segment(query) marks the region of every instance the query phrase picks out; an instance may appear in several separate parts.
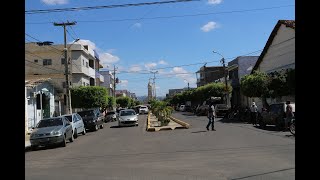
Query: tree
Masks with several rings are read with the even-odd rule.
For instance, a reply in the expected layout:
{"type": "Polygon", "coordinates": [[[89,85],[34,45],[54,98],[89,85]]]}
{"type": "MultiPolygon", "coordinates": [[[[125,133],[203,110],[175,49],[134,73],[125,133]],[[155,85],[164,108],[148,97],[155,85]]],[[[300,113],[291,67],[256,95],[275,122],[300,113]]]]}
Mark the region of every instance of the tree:
{"type": "Polygon", "coordinates": [[[270,79],[266,73],[256,71],[252,74],[246,75],[242,78],[240,83],[241,89],[241,90],[245,96],[252,97],[256,97],[267,96],[269,92],[269,90],[268,88],[270,83],[270,79]]]}
{"type": "Polygon", "coordinates": [[[94,86],[82,86],[74,88],[71,89],[72,107],[77,108],[90,108],[105,107],[107,104],[107,92],[105,88],[104,87],[94,86]]]}
{"type": "Polygon", "coordinates": [[[120,97],[116,98],[116,103],[120,105],[122,107],[131,107],[131,100],[132,102],[131,98],[127,97],[120,97]]]}
{"type": "Polygon", "coordinates": [[[106,97],[108,98],[108,102],[107,106],[108,108],[112,108],[116,106],[116,98],[115,98],[111,96],[106,97]]]}
{"type": "Polygon", "coordinates": [[[164,101],[152,100],[151,103],[151,110],[154,115],[158,118],[158,121],[161,121],[161,125],[167,125],[170,121],[169,117],[170,117],[173,111],[173,108],[170,106],[168,106],[168,103],[164,101]]]}

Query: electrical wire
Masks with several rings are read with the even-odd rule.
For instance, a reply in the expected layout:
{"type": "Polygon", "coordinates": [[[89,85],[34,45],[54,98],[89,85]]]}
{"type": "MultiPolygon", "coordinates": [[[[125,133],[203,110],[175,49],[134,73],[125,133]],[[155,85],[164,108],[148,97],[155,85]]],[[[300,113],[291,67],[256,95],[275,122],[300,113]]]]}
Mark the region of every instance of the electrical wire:
{"type": "MultiPolygon", "coordinates": [[[[165,19],[179,18],[188,17],[206,16],[211,15],[227,14],[236,13],[240,13],[256,11],[261,11],[280,8],[291,7],[296,6],[294,5],[285,5],[283,6],[270,7],[262,8],[251,9],[239,10],[227,11],[219,12],[203,13],[193,14],[179,15],[165,16],[161,16],[145,18],[146,17],[140,18],[134,18],[118,19],[114,19],[96,20],[77,20],[78,24],[79,22],[84,23],[92,23],[109,22],[113,22],[132,21],[146,20],[165,19]]],[[[26,22],[26,24],[47,24],[52,23],[54,22],[26,22]]]]}
{"type": "Polygon", "coordinates": [[[173,0],[169,1],[148,2],[132,4],[127,4],[109,5],[101,6],[83,7],[76,7],[66,8],[48,9],[30,10],[25,11],[25,14],[32,14],[45,13],[60,12],[73,11],[88,10],[92,10],[110,8],[120,8],[124,7],[141,6],[150,5],[161,4],[178,3],[182,3],[196,1],[201,1],[199,0],[173,0]]]}

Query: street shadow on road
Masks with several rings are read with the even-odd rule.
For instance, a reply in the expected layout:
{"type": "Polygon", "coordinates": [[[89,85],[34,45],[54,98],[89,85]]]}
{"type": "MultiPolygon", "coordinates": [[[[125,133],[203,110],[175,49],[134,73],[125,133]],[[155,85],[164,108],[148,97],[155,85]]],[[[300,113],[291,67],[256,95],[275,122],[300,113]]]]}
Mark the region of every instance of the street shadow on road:
{"type": "Polygon", "coordinates": [[[203,130],[201,131],[195,131],[190,133],[197,133],[206,132],[208,132],[203,130]]]}
{"type": "Polygon", "coordinates": [[[281,130],[277,129],[276,126],[271,126],[273,125],[267,126],[266,125],[263,129],[261,126],[257,125],[258,126],[254,126],[255,128],[264,130],[269,131],[281,132],[281,130]]]}
{"type": "MultiPolygon", "coordinates": [[[[31,149],[31,147],[29,147],[25,149],[25,154],[26,152],[37,151],[41,151],[50,149],[63,148],[65,147],[60,147],[57,145],[48,145],[50,146],[39,147],[34,150],[31,149]]],[[[71,142],[66,142],[68,144],[71,142]]]]}
{"type": "Polygon", "coordinates": [[[223,118],[218,122],[227,123],[235,123],[244,124],[248,124],[248,122],[241,121],[237,119],[231,119],[223,118]]]}
{"type": "Polygon", "coordinates": [[[184,113],[181,115],[190,116],[196,116],[193,114],[187,113],[189,114],[184,113]]]}
{"type": "Polygon", "coordinates": [[[132,127],[136,127],[134,126],[112,126],[109,128],[123,128],[132,127]]]}

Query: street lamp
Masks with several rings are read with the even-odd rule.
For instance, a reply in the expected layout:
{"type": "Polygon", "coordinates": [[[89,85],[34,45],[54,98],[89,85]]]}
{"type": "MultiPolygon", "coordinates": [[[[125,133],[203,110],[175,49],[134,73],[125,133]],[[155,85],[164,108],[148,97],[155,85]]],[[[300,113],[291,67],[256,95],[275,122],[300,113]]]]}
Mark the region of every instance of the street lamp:
{"type": "Polygon", "coordinates": [[[226,103],[227,104],[228,104],[227,97],[227,88],[228,90],[227,86],[228,88],[227,77],[225,63],[225,59],[223,55],[222,55],[218,52],[213,50],[212,52],[217,54],[221,56],[222,58],[220,62],[223,64],[224,73],[225,85],[226,86],[225,89],[226,103]]]}

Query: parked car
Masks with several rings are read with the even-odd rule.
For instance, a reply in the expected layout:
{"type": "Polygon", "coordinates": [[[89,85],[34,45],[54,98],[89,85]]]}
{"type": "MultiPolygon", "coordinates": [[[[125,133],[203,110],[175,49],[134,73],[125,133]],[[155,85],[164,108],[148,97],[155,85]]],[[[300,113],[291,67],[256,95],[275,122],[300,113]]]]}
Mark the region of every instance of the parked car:
{"type": "Polygon", "coordinates": [[[72,143],[74,141],[73,132],[71,124],[65,117],[59,116],[61,117],[56,117],[43,119],[39,121],[39,122],[33,130],[33,131],[30,136],[30,141],[32,150],[36,149],[40,146],[59,145],[63,147],[67,146],[66,145],[66,140],[68,140],[72,143]]]}
{"type": "Polygon", "coordinates": [[[93,110],[88,110],[76,112],[82,117],[84,124],[85,128],[88,129],[95,131],[96,131],[100,128],[101,129],[103,129],[104,118],[102,114],[101,114],[99,109],[91,109],[93,110]]]}
{"type": "Polygon", "coordinates": [[[147,114],[149,111],[148,107],[146,106],[140,106],[139,109],[139,114],[147,114]]]}
{"type": "Polygon", "coordinates": [[[227,114],[229,110],[229,109],[228,105],[224,104],[216,104],[215,106],[215,110],[216,116],[225,117],[227,114]]]}
{"type": "MultiPolygon", "coordinates": [[[[259,123],[259,124],[261,127],[265,127],[267,125],[276,125],[277,129],[280,130],[284,128],[286,115],[286,106],[287,106],[285,102],[280,102],[282,103],[278,103],[270,104],[269,109],[261,112],[259,118],[258,117],[259,123]]],[[[291,103],[293,113],[295,113],[295,103],[291,103]]]]}
{"type": "Polygon", "coordinates": [[[138,114],[132,109],[125,109],[127,110],[122,110],[118,113],[117,118],[118,122],[118,126],[131,126],[133,125],[138,126],[138,114]]]}
{"type": "Polygon", "coordinates": [[[105,116],[105,120],[104,118],[105,122],[111,122],[116,121],[116,114],[118,114],[114,111],[108,111],[105,116]]]}
{"type": "Polygon", "coordinates": [[[79,133],[83,134],[84,136],[86,133],[86,131],[82,117],[77,113],[72,113],[74,114],[63,115],[64,118],[65,116],[70,123],[71,123],[73,131],[73,134],[74,138],[77,138],[79,133]]]}

